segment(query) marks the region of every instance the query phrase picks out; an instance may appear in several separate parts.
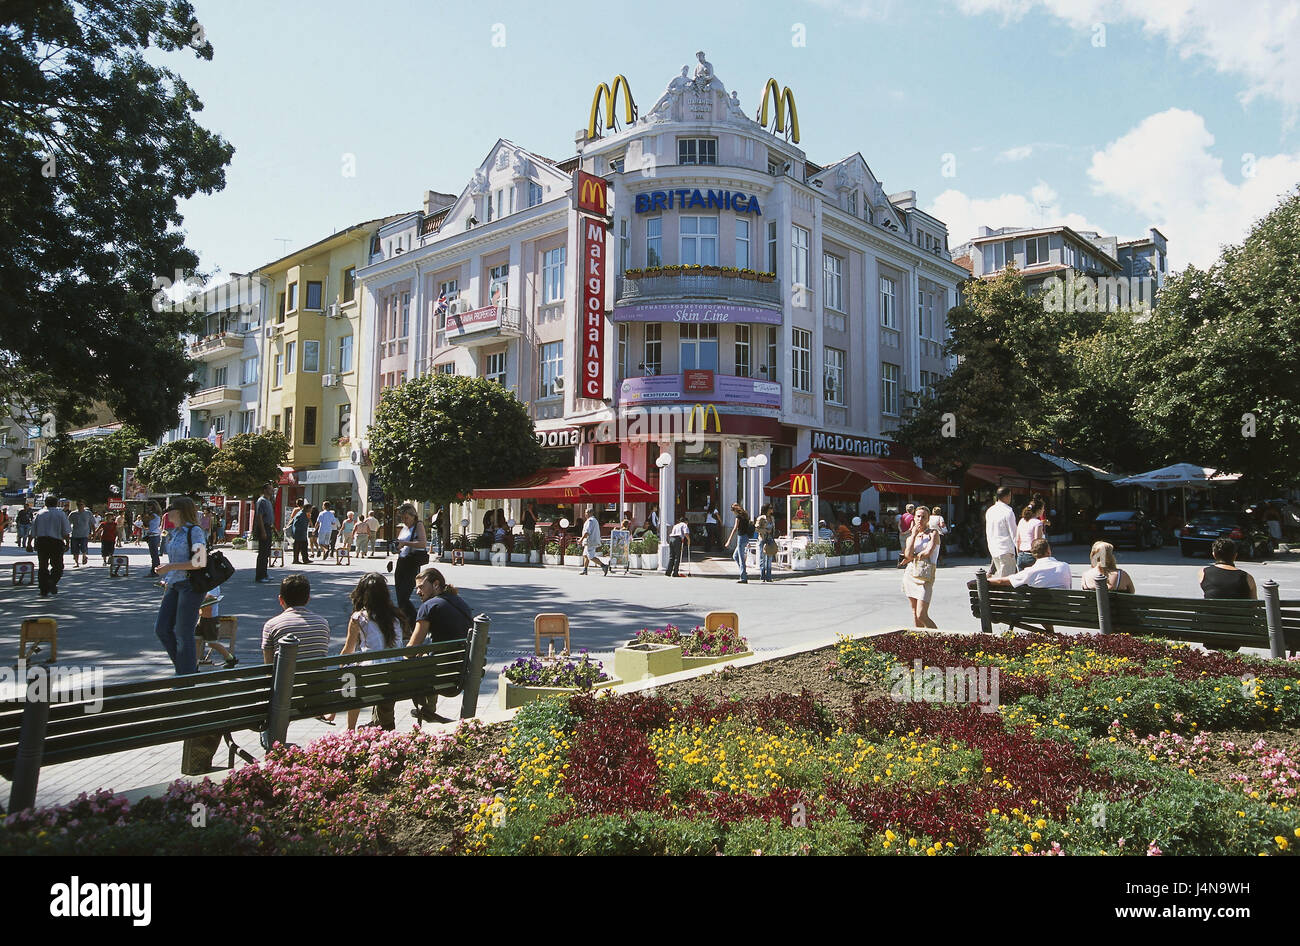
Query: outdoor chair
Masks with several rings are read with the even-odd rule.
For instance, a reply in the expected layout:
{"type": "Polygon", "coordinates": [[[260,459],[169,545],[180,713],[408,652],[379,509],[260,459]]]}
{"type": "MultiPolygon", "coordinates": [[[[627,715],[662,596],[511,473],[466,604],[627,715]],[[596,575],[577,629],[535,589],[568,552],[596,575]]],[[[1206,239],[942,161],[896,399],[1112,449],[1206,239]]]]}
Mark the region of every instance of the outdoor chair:
{"type": "Polygon", "coordinates": [[[711,612],[707,614],[704,627],[706,631],[713,631],[720,627],[728,627],[739,633],[739,620],[737,612],[711,612]]]}
{"type": "Polygon", "coordinates": [[[535,635],[535,651],[538,656],[542,655],[541,641],[542,637],[564,637],[564,654],[570,653],[570,636],[569,621],[567,615],[562,613],[543,613],[536,616],[534,621],[535,635]]]}
{"type": "Polygon", "coordinates": [[[19,659],[26,660],[38,652],[42,644],[48,645],[48,653],[41,662],[49,662],[57,659],[57,621],[52,618],[36,618],[24,620],[20,628],[19,659]]]}

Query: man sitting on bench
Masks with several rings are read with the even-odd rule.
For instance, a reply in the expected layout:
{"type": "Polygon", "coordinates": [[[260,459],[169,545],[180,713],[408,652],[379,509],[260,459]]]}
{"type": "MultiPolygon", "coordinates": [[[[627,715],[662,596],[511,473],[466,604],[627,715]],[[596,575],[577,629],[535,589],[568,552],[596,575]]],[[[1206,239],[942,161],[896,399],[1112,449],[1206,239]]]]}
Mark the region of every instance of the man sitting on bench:
{"type": "MultiPolygon", "coordinates": [[[[1069,564],[1058,560],[1052,557],[1049,541],[1045,538],[1038,538],[1030,548],[1035,560],[1031,566],[1011,575],[987,579],[989,585],[1058,589],[1069,590],[1072,586],[1072,578],[1069,564]]],[[[1048,633],[1054,633],[1054,627],[1044,623],[1043,628],[1048,633]]]]}

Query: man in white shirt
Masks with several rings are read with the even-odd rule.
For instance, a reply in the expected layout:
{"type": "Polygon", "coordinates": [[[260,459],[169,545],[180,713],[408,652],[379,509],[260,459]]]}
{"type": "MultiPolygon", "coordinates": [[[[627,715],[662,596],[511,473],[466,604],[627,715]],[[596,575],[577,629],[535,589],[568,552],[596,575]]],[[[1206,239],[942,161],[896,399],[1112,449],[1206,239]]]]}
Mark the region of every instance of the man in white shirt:
{"type": "Polygon", "coordinates": [[[689,528],[683,516],[675,523],[670,532],[668,541],[669,549],[669,560],[665,575],[669,577],[680,577],[680,564],[683,546],[684,545],[689,549],[690,541],[689,528]]]}
{"type": "Polygon", "coordinates": [[[332,510],[330,501],[324,501],[322,505],[322,509],[317,518],[318,537],[317,542],[321,552],[322,559],[332,554],[337,524],[337,518],[332,510]]]}
{"type": "Polygon", "coordinates": [[[591,507],[582,531],[584,554],[581,574],[587,575],[589,562],[593,562],[601,567],[605,576],[609,574],[609,566],[598,558],[601,541],[601,535],[599,522],[596,517],[596,507],[591,507]]]}
{"type": "Polygon", "coordinates": [[[1058,560],[1052,557],[1050,544],[1046,538],[1039,538],[1033,543],[1032,550],[1035,559],[1034,564],[1020,572],[1003,577],[988,579],[990,585],[1005,585],[1013,587],[1051,588],[1069,590],[1072,586],[1072,578],[1069,564],[1058,560]]]}
{"type": "Polygon", "coordinates": [[[1016,515],[1011,506],[1012,489],[1003,485],[997,490],[995,503],[985,511],[986,540],[991,558],[990,577],[1005,578],[1016,572],[1016,515]]]}

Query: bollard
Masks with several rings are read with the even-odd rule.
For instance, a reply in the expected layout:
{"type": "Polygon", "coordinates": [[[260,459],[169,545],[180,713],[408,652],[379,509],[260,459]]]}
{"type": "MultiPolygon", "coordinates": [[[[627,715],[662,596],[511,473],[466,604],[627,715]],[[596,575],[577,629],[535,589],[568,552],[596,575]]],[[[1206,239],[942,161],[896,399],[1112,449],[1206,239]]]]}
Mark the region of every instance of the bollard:
{"type": "Polygon", "coordinates": [[[268,748],[278,743],[283,744],[286,740],[290,714],[290,706],[299,640],[296,636],[291,634],[280,640],[276,653],[273,671],[270,718],[265,744],[269,743],[268,748]]]}
{"type": "Polygon", "coordinates": [[[48,699],[26,702],[23,710],[18,747],[8,808],[9,814],[34,806],[43,754],[50,708],[48,699]]]}
{"type": "Polygon", "coordinates": [[[980,611],[981,632],[992,634],[991,607],[987,571],[981,567],[976,574],[977,591],[980,611]]]}
{"type": "Polygon", "coordinates": [[[466,677],[462,690],[462,698],[461,719],[476,716],[478,696],[481,687],[482,671],[486,658],[491,620],[486,614],[475,616],[468,644],[468,665],[466,669],[466,677]],[[474,674],[478,674],[478,679],[471,679],[474,674]]]}
{"type": "Polygon", "coordinates": [[[1283,659],[1285,655],[1285,648],[1284,631],[1282,623],[1280,605],[1280,590],[1276,580],[1268,579],[1263,585],[1269,641],[1270,657],[1274,659],[1283,659]]]}
{"type": "Polygon", "coordinates": [[[1101,635],[1113,633],[1113,628],[1111,615],[1110,594],[1107,575],[1103,574],[1095,584],[1098,619],[1098,625],[1101,635]]]}

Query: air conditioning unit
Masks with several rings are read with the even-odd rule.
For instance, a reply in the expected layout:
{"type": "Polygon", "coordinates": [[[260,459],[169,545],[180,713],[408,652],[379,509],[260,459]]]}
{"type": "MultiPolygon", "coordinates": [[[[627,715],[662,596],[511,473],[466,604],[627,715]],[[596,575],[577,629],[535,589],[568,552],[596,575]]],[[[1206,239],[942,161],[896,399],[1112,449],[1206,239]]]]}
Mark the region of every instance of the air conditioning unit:
{"type": "Polygon", "coordinates": [[[324,387],[332,387],[340,383],[340,379],[338,375],[334,374],[324,374],[322,377],[322,382],[324,387]]]}
{"type": "Polygon", "coordinates": [[[453,315],[460,315],[471,311],[471,304],[469,300],[464,298],[458,298],[451,301],[449,305],[448,314],[453,315]]]}
{"type": "Polygon", "coordinates": [[[327,308],[327,316],[331,318],[338,318],[342,317],[339,303],[331,303],[327,308]]]}
{"type": "Polygon", "coordinates": [[[284,327],[280,324],[268,324],[264,330],[264,336],[266,339],[270,339],[281,333],[284,327]]]}

